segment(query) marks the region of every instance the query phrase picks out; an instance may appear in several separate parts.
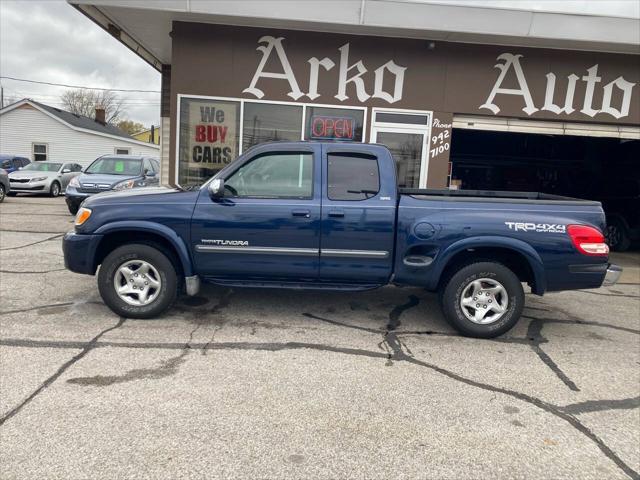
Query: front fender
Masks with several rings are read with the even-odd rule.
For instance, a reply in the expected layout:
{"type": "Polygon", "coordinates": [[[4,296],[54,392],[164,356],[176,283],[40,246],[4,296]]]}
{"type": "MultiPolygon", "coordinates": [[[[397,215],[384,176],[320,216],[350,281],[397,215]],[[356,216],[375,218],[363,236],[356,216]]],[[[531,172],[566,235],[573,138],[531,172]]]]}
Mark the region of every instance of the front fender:
{"type": "Polygon", "coordinates": [[[534,275],[534,282],[533,293],[542,295],[546,289],[546,276],[543,262],[539,255],[532,246],[521,240],[506,237],[494,236],[479,236],[460,240],[450,245],[437,256],[434,268],[434,278],[439,278],[446,267],[453,257],[457,254],[468,249],[479,248],[501,248],[511,250],[524,256],[528,263],[534,275]]]}
{"type": "Polygon", "coordinates": [[[92,233],[103,235],[120,231],[126,231],[152,233],[160,236],[169,242],[175,249],[177,253],[183,269],[184,275],[188,277],[194,275],[192,261],[187,247],[181,237],[172,229],[164,225],[157,223],[145,221],[119,221],[105,224],[97,229],[92,233]]]}

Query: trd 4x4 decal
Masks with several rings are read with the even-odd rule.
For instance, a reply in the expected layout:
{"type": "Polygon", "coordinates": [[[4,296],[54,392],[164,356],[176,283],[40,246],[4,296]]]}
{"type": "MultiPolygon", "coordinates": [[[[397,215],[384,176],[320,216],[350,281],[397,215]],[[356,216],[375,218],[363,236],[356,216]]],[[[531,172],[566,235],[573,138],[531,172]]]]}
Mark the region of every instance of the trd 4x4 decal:
{"type": "Polygon", "coordinates": [[[551,233],[566,233],[566,225],[558,224],[542,224],[519,222],[504,222],[510,230],[526,232],[551,233]]]}

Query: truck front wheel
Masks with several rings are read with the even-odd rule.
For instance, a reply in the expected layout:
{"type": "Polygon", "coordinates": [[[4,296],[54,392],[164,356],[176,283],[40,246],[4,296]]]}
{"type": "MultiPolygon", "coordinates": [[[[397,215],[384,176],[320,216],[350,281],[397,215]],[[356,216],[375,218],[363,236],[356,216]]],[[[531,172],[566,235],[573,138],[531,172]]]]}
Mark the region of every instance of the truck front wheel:
{"type": "Polygon", "coordinates": [[[98,285],[101,296],[106,305],[117,314],[124,317],[145,319],[157,316],[169,308],[175,300],[177,295],[177,274],[171,262],[164,253],[157,249],[146,245],[138,244],[127,244],[112,251],[103,261],[98,274],[98,285]]]}
{"type": "Polygon", "coordinates": [[[466,265],[452,275],[445,284],[441,296],[443,312],[445,317],[450,324],[463,335],[478,338],[493,338],[503,334],[512,328],[520,318],[524,305],[524,291],[518,278],[512,271],[502,264],[491,262],[479,262],[466,265]]]}

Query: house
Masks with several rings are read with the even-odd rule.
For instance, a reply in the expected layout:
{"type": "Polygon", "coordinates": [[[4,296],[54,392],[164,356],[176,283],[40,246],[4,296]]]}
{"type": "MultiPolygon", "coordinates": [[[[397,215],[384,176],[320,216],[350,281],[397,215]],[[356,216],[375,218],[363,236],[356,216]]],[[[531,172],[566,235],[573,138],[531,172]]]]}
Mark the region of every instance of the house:
{"type": "Polygon", "coordinates": [[[28,99],[24,99],[0,110],[0,153],[25,156],[34,161],[42,161],[46,160],[72,162],[87,166],[98,157],[107,154],[128,154],[154,156],[159,156],[159,147],[133,138],[116,127],[105,122],[105,109],[96,109],[96,119],[75,114],[28,99]]]}
{"type": "Polygon", "coordinates": [[[134,138],[141,141],[158,145],[160,144],[160,137],[161,133],[159,125],[152,125],[151,128],[140,131],[131,135],[134,138]]]}

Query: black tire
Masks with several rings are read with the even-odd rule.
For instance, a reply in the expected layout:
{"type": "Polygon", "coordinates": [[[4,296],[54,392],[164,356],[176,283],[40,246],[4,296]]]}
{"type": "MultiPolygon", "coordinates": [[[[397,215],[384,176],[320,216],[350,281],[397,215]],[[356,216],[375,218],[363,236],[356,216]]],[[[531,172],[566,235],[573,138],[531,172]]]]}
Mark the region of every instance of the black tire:
{"type": "Polygon", "coordinates": [[[98,285],[101,297],[105,303],[113,312],[122,317],[144,319],[156,317],[168,309],[174,302],[177,296],[178,284],[176,271],[170,259],[158,249],[143,244],[128,244],[117,248],[108,255],[103,261],[98,274],[98,285]],[[142,306],[132,305],[121,299],[114,286],[114,278],[118,270],[122,265],[131,260],[141,260],[149,263],[158,271],[161,286],[155,299],[149,304],[142,306]]]}
{"type": "Polygon", "coordinates": [[[80,207],[80,205],[75,203],[67,203],[68,209],[69,211],[72,215],[76,215],[80,207]]]}
{"type": "MultiPolygon", "coordinates": [[[[522,313],[524,305],[524,291],[521,283],[516,275],[504,265],[495,262],[484,261],[476,263],[467,264],[451,275],[441,291],[441,304],[445,318],[455,329],[463,335],[476,338],[492,338],[502,335],[513,327],[518,321],[522,313]],[[491,323],[483,324],[475,323],[466,316],[461,305],[461,297],[467,288],[474,280],[487,279],[499,283],[505,289],[508,302],[504,314],[491,323]]],[[[469,308],[475,310],[475,306],[468,306],[466,312],[470,312],[469,308]]],[[[498,297],[502,300],[502,294],[498,297]]]]}
{"type": "Polygon", "coordinates": [[[6,194],[5,188],[3,184],[0,184],[0,203],[4,201],[6,194]]]}
{"type": "Polygon", "coordinates": [[[54,181],[51,185],[49,193],[49,196],[54,197],[55,197],[59,196],[61,192],[61,188],[60,184],[56,181],[54,181]]]}
{"type": "Polygon", "coordinates": [[[607,220],[606,236],[606,240],[611,250],[621,252],[628,250],[631,245],[631,241],[628,229],[624,221],[616,217],[614,217],[607,220]]]}

